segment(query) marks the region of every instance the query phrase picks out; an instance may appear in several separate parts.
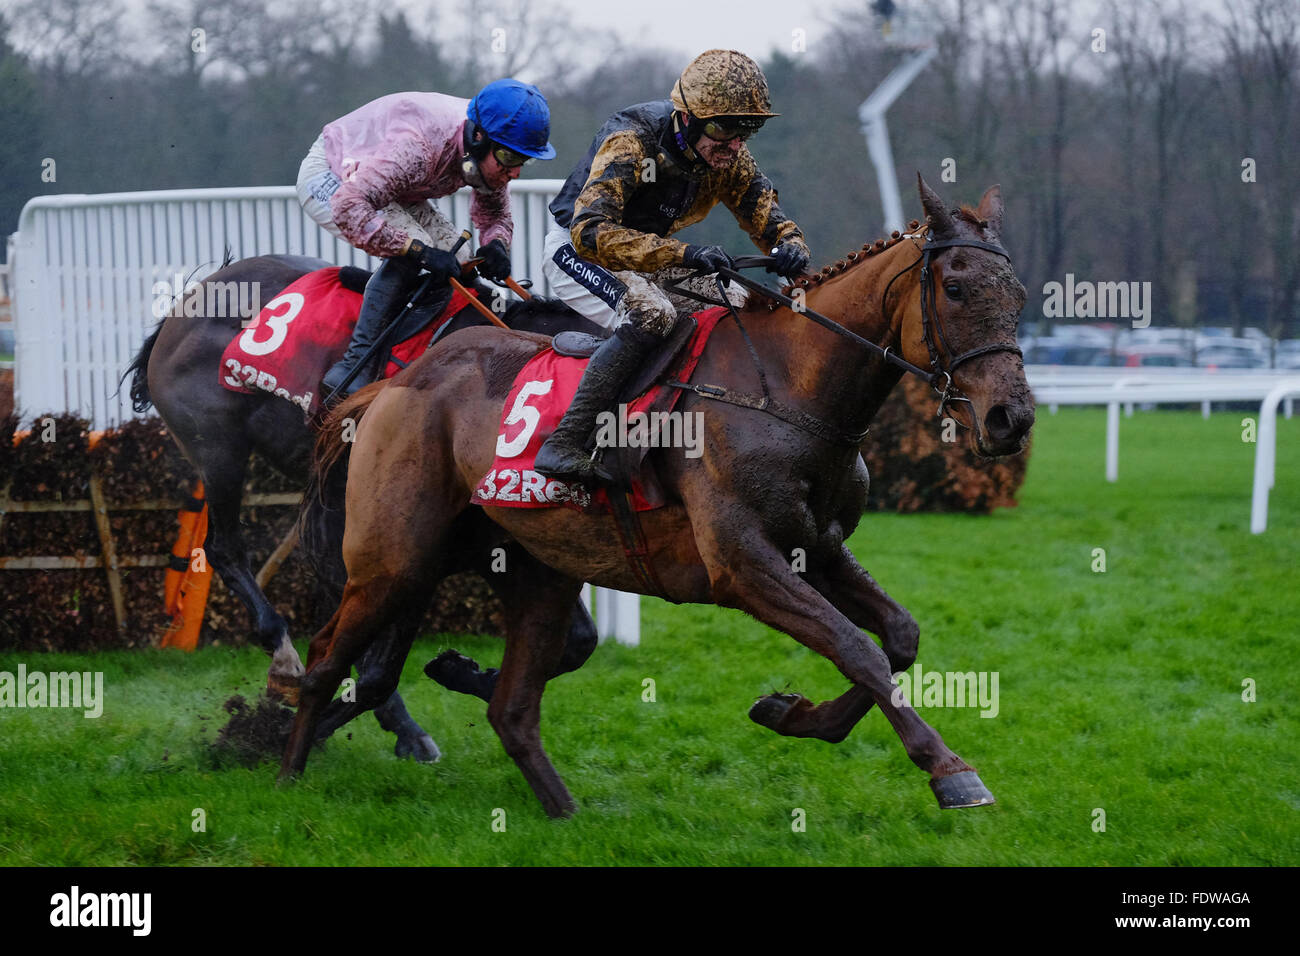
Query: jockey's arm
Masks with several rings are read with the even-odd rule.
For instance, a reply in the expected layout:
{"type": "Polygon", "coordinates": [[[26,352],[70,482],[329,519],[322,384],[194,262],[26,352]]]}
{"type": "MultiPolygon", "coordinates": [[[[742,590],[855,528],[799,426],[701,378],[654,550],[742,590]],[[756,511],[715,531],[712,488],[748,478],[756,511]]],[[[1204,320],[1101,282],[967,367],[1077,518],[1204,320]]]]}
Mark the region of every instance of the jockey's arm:
{"type": "Polygon", "coordinates": [[[419,190],[423,184],[425,171],[419,164],[372,158],[345,180],[331,198],[331,209],[336,224],[346,240],[372,256],[389,259],[409,250],[411,238],[407,233],[387,223],[382,213],[383,209],[403,196],[419,190]]]}
{"type": "Polygon", "coordinates": [[[670,266],[681,265],[686,243],[623,226],[625,201],[640,184],[646,155],[637,137],[629,131],[619,131],[609,136],[593,158],[589,178],[575,201],[570,233],[573,246],[580,256],[611,270],[628,270],[648,274],[670,266]]]}
{"type": "Polygon", "coordinates": [[[740,226],[763,255],[769,255],[774,248],[784,243],[797,242],[807,253],[807,246],[802,233],[794,221],[785,216],[779,207],[777,192],[771,182],[761,171],[746,148],[740,154],[721,198],[723,203],[732,212],[740,226]]]}
{"type": "Polygon", "coordinates": [[[471,198],[470,211],[471,221],[478,232],[480,245],[484,246],[499,238],[507,248],[512,244],[513,224],[510,199],[507,186],[503,186],[499,189],[488,192],[474,191],[471,198]]]}

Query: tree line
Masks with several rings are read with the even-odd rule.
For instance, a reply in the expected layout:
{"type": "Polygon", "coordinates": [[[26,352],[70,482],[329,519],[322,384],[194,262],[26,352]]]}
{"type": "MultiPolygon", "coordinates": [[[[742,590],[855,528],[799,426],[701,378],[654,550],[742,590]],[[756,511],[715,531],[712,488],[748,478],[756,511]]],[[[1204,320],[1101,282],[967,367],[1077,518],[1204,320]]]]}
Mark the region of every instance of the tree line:
{"type": "MultiPolygon", "coordinates": [[[[938,55],[889,112],[890,133],[906,211],[919,216],[914,181],[917,170],[950,202],[976,202],[986,186],[1000,182],[1007,205],[1005,240],[1029,292],[1025,319],[1042,319],[1043,285],[1066,279],[1151,282],[1154,324],[1257,326],[1276,336],[1300,336],[1300,129],[1300,4],[1285,0],[1106,0],[932,0],[921,28],[938,55]]],[[[123,0],[14,0],[0,12],[0,229],[13,232],[23,203],[41,194],[293,183],[302,157],[324,124],[379,95],[413,88],[469,96],[490,79],[513,74],[541,86],[552,106],[556,162],[531,165],[524,175],[564,178],[602,121],[620,106],[665,97],[685,62],[681,54],[633,46],[534,0],[420,0],[383,14],[337,0],[277,4],[272,11],[251,0],[151,0],[142,11],[123,0]]],[[[857,108],[905,52],[884,40],[874,3],[857,0],[835,10],[824,38],[747,51],[762,63],[779,113],[749,144],[823,264],[882,234],[880,198],[857,118],[857,108]]],[[[747,244],[722,210],[686,236],[744,252],[747,244]]]]}

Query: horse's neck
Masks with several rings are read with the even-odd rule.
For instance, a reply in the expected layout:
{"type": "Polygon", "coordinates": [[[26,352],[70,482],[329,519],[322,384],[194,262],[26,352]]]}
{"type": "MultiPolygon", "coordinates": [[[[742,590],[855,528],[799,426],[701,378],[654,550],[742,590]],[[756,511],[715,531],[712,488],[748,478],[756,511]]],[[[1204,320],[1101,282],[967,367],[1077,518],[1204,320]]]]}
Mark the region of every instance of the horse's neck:
{"type": "MultiPolygon", "coordinates": [[[[810,412],[851,432],[866,427],[902,376],[902,370],[880,358],[879,353],[784,309],[777,311],[765,330],[778,341],[771,343],[783,358],[792,398],[810,412]]],[[[857,335],[880,346],[899,350],[903,308],[914,299],[915,270],[906,270],[916,256],[914,245],[905,241],[806,291],[805,306],[835,321],[857,335]],[[888,290],[890,307],[882,309],[882,299],[888,290]],[[885,289],[893,276],[898,275],[891,288],[885,289]]]]}

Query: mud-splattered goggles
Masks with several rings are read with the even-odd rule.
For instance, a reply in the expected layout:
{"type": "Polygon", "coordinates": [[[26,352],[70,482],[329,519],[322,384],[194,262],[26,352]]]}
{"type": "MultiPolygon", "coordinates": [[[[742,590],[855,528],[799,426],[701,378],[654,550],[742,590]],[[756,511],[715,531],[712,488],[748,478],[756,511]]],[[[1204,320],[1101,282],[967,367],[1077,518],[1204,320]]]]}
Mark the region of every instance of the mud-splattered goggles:
{"type": "Polygon", "coordinates": [[[737,139],[745,141],[762,127],[765,121],[765,117],[735,116],[730,117],[724,116],[703,120],[702,130],[703,135],[718,142],[727,142],[737,139]]]}

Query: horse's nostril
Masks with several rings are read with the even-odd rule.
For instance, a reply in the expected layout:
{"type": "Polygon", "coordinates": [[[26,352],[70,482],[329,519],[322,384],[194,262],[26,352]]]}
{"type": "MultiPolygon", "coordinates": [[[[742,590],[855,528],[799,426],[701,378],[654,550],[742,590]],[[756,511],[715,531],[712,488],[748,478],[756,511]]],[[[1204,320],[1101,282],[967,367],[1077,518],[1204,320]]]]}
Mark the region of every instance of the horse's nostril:
{"type": "Polygon", "coordinates": [[[985,419],[985,431],[994,441],[1013,441],[1023,437],[1033,425],[1034,417],[1032,406],[1018,405],[1009,406],[997,405],[990,409],[985,419]]]}
{"type": "Polygon", "coordinates": [[[986,416],[985,423],[987,433],[995,440],[1004,440],[1011,436],[1014,428],[1012,416],[1006,406],[998,405],[990,409],[986,416]]]}

